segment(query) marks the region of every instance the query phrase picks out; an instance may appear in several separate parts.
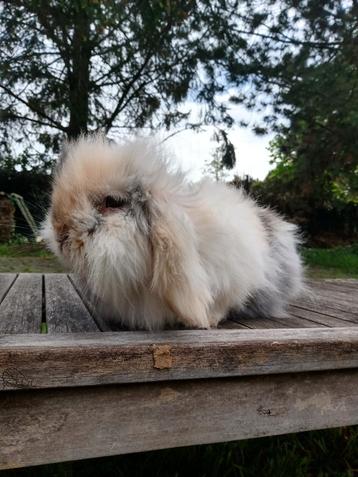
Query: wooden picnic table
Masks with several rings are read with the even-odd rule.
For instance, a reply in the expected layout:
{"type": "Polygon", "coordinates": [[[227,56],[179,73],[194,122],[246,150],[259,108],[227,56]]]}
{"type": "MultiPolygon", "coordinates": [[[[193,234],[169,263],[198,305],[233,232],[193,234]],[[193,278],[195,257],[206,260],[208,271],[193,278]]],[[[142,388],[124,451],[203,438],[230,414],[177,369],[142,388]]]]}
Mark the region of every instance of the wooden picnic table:
{"type": "Polygon", "coordinates": [[[290,306],[286,318],[257,319],[233,317],[216,330],[174,330],[158,332],[108,331],[106,325],[83,293],[75,277],[64,274],[0,274],[0,469],[197,444],[218,442],[294,432],[358,424],[358,280],[327,280],[311,282],[311,293],[290,306]]]}

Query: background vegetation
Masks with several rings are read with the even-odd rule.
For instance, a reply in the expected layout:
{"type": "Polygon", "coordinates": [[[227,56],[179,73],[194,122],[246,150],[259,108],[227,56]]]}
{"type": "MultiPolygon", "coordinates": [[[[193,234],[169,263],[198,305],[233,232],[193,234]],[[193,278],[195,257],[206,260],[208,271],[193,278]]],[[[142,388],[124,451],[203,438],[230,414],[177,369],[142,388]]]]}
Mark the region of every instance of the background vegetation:
{"type": "MultiPolygon", "coordinates": [[[[265,203],[272,205],[302,226],[308,239],[319,245],[336,243],[337,239],[351,241],[357,239],[358,207],[358,43],[358,6],[356,1],[330,0],[270,0],[266,2],[241,0],[193,0],[185,2],[162,0],[134,2],[85,0],[16,0],[0,3],[0,191],[20,186],[24,181],[31,186],[21,192],[29,202],[47,206],[48,175],[62,140],[90,131],[103,130],[114,138],[141,128],[153,129],[178,127],[198,129],[205,125],[217,125],[223,139],[234,122],[232,105],[240,104],[261,114],[259,123],[247,124],[241,120],[240,126],[251,127],[259,135],[271,130],[277,134],[271,145],[272,160],[275,168],[263,182],[253,184],[253,193],[265,203]],[[193,102],[200,106],[201,113],[194,117],[189,106],[193,102]]],[[[221,171],[230,165],[222,155],[221,171]]],[[[212,174],[222,177],[219,163],[212,174]]]]}
{"type": "MultiPolygon", "coordinates": [[[[233,184],[242,186],[263,204],[272,206],[300,225],[308,248],[301,251],[313,277],[358,277],[358,108],[358,4],[356,0],[252,0],[144,0],[131,2],[119,0],[0,0],[0,191],[19,193],[23,196],[35,218],[40,221],[47,206],[53,165],[62,141],[87,132],[102,130],[114,139],[135,131],[179,128],[199,130],[206,125],[216,126],[218,146],[207,172],[223,180],[236,161],[230,138],[230,127],[236,123],[231,108],[238,104],[258,113],[261,120],[250,124],[240,121],[239,126],[252,128],[256,134],[275,133],[270,149],[274,168],[264,181],[236,177],[233,184]],[[192,115],[191,103],[200,107],[200,114],[192,115]]],[[[12,471],[0,472],[1,476],[159,476],[274,476],[350,477],[358,474],[358,430],[351,428],[253,440],[237,443],[187,448],[12,471]]],[[[41,247],[28,242],[29,229],[18,214],[16,234],[11,243],[0,245],[0,271],[61,271],[61,265],[41,247]]]]}

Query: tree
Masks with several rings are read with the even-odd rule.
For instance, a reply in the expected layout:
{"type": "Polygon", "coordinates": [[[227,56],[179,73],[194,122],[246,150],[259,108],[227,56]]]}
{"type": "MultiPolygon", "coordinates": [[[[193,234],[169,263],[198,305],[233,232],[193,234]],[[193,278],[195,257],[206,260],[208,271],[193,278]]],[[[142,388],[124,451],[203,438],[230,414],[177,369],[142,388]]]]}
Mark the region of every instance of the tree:
{"type": "Polygon", "coordinates": [[[223,164],[220,157],[219,158],[215,152],[214,153],[212,159],[206,161],[203,170],[204,174],[206,174],[212,177],[217,182],[222,182],[226,180],[228,176],[228,172],[223,166],[223,164]]]}
{"type": "MultiPolygon", "coordinates": [[[[283,116],[291,120],[291,104],[286,95],[292,93],[310,67],[331,61],[345,48],[347,62],[353,65],[357,57],[357,2],[342,0],[271,0],[267,2],[242,0],[145,0],[129,2],[122,0],[14,0],[1,2],[0,41],[0,109],[1,151],[4,156],[19,152],[15,142],[27,140],[28,149],[25,156],[38,158],[40,154],[57,146],[61,136],[75,137],[80,133],[99,129],[118,131],[141,127],[171,127],[181,122],[192,128],[203,123],[229,127],[234,121],[230,111],[230,103],[241,103],[249,108],[270,109],[263,124],[254,125],[258,135],[269,127],[281,131],[283,116]],[[184,102],[187,98],[202,105],[202,114],[194,123],[184,102]],[[224,99],[223,92],[237,91],[224,99]],[[40,144],[39,150],[34,151],[34,144],[40,144]]],[[[306,90],[301,88],[302,98],[307,98],[306,90]]]]}
{"type": "Polygon", "coordinates": [[[256,182],[251,185],[250,193],[261,202],[278,210],[299,225],[307,238],[314,239],[315,243],[321,245],[339,240],[357,240],[358,228],[358,169],[356,159],[352,160],[352,155],[345,161],[338,157],[341,152],[328,147],[335,144],[339,134],[339,121],[337,125],[338,129],[336,133],[332,132],[332,139],[328,133],[322,134],[321,130],[311,129],[308,123],[303,123],[289,130],[286,136],[282,135],[277,136],[270,144],[272,162],[276,167],[271,171],[263,182],[256,182]]]}
{"type": "MultiPolygon", "coordinates": [[[[291,112],[289,95],[298,93],[292,90],[293,85],[300,86],[311,68],[333,62],[337,57],[345,57],[346,62],[356,67],[358,54],[358,45],[356,40],[358,32],[358,3],[354,0],[301,0],[273,0],[266,2],[251,2],[251,8],[254,13],[252,18],[258,28],[252,32],[248,49],[248,53],[252,60],[251,65],[252,71],[250,87],[240,94],[232,96],[231,101],[245,104],[250,108],[267,112],[263,125],[280,130],[283,118],[290,118],[291,112]]],[[[304,101],[311,93],[309,89],[301,88],[299,98],[304,101]]],[[[257,132],[264,132],[262,125],[258,125],[257,132]]],[[[230,80],[235,84],[235,70],[230,80]]]]}
{"type": "Polygon", "coordinates": [[[353,188],[358,166],[358,137],[356,133],[358,126],[358,44],[356,40],[358,33],[358,3],[340,2],[323,2],[324,7],[310,5],[305,14],[310,22],[313,39],[324,42],[329,40],[332,45],[328,50],[324,49],[313,54],[306,48],[301,48],[286,55],[286,63],[279,76],[284,85],[274,96],[274,104],[278,112],[284,116],[284,121],[280,121],[276,118],[267,118],[275,123],[275,130],[279,133],[274,146],[275,160],[293,161],[296,180],[305,183],[306,195],[322,204],[335,181],[347,184],[347,189],[353,188]],[[312,11],[320,14],[315,23],[311,17],[312,11]],[[294,76],[289,75],[294,70],[294,76]]]}
{"type": "Polygon", "coordinates": [[[257,196],[284,212],[304,226],[309,233],[315,234],[324,228],[352,235],[357,233],[358,213],[358,91],[358,4],[354,1],[317,1],[305,0],[301,2],[282,1],[279,14],[266,12],[265,22],[273,35],[285,33],[287,41],[282,38],[281,47],[276,41],[276,46],[265,38],[254,46],[257,54],[262,60],[253,79],[251,95],[251,101],[268,112],[264,118],[264,124],[258,125],[258,132],[264,132],[268,127],[278,133],[271,146],[272,159],[276,167],[262,184],[256,184],[254,188],[257,196]]]}
{"type": "Polygon", "coordinates": [[[228,176],[229,170],[233,169],[235,165],[236,161],[236,157],[235,150],[234,146],[228,138],[227,134],[223,129],[219,129],[213,133],[213,140],[218,143],[218,145],[213,152],[212,156],[212,160],[206,161],[203,172],[208,174],[214,177],[216,181],[224,181],[228,176]]]}
{"type": "MultiPolygon", "coordinates": [[[[2,151],[9,153],[15,140],[23,141],[26,136],[33,152],[34,141],[43,145],[38,153],[57,147],[59,139],[64,136],[72,138],[91,130],[125,130],[142,127],[170,127],[182,121],[189,121],[188,127],[196,127],[189,122],[190,110],[181,108],[181,103],[191,94],[190,98],[205,105],[200,122],[233,124],[226,106],[218,103],[216,95],[224,90],[226,81],[224,72],[240,61],[236,58],[239,51],[246,49],[246,42],[234,28],[240,17],[237,1],[205,0],[184,2],[167,0],[142,1],[90,0],[15,0],[1,3],[0,97],[1,109],[2,151]]],[[[245,67],[241,60],[243,76],[245,67]]]]}
{"type": "MultiPolygon", "coordinates": [[[[114,127],[118,130],[142,127],[169,127],[185,120],[191,128],[199,123],[222,124],[229,126],[233,123],[229,107],[230,102],[245,102],[250,108],[257,99],[245,90],[249,78],[257,89],[262,85],[262,78],[277,78],[281,71],[276,57],[290,48],[331,51],[337,42],[318,37],[316,42],[306,35],[302,40],[291,27],[289,11],[293,9],[296,24],[303,18],[308,25],[307,31],[317,28],[304,17],[316,19],[320,12],[319,8],[314,9],[315,0],[308,0],[304,2],[272,1],[266,3],[244,0],[191,0],[184,2],[172,0],[145,0],[129,2],[125,0],[13,0],[1,2],[0,53],[0,86],[2,150],[9,152],[14,141],[27,139],[32,151],[35,141],[43,146],[37,153],[57,146],[59,138],[65,135],[75,137],[82,132],[101,129],[107,132],[114,127]],[[190,110],[181,104],[187,97],[203,105],[202,117],[194,124],[190,123],[190,110]],[[231,85],[238,87],[241,94],[232,96],[227,103],[219,97],[231,85]],[[314,11],[307,14],[306,4],[314,11]]],[[[333,2],[325,0],[323,6],[333,2]]]]}

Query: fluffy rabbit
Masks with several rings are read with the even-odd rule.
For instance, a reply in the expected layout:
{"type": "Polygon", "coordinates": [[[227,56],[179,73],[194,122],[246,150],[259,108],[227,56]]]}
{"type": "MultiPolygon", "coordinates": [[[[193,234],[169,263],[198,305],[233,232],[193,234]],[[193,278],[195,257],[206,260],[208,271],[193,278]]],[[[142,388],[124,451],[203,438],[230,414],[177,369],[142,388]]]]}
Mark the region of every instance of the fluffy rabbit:
{"type": "Polygon", "coordinates": [[[132,329],[158,329],[179,324],[189,327],[207,328],[216,326],[232,310],[249,315],[267,316],[281,314],[286,303],[300,291],[302,284],[302,267],[296,248],[297,242],[294,226],[284,221],[273,211],[260,207],[241,191],[221,183],[214,183],[207,179],[195,184],[190,183],[182,172],[171,170],[169,161],[163,152],[149,142],[138,141],[122,146],[110,143],[100,135],[84,137],[67,145],[54,178],[51,206],[43,227],[43,235],[52,250],[84,280],[88,288],[101,304],[107,316],[132,329]]]}

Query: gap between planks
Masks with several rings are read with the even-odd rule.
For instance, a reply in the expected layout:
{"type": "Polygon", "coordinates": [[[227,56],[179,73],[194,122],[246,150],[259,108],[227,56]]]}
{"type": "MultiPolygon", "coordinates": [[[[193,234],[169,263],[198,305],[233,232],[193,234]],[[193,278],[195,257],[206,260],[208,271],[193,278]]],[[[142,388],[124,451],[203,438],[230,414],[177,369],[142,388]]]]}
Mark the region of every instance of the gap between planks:
{"type": "Polygon", "coordinates": [[[48,333],[62,333],[67,332],[71,333],[100,331],[98,327],[73,285],[66,274],[44,274],[46,319],[48,333]]]}
{"type": "Polygon", "coordinates": [[[12,287],[18,276],[18,274],[12,273],[0,273],[0,305],[6,297],[11,287],[12,287]]]}

